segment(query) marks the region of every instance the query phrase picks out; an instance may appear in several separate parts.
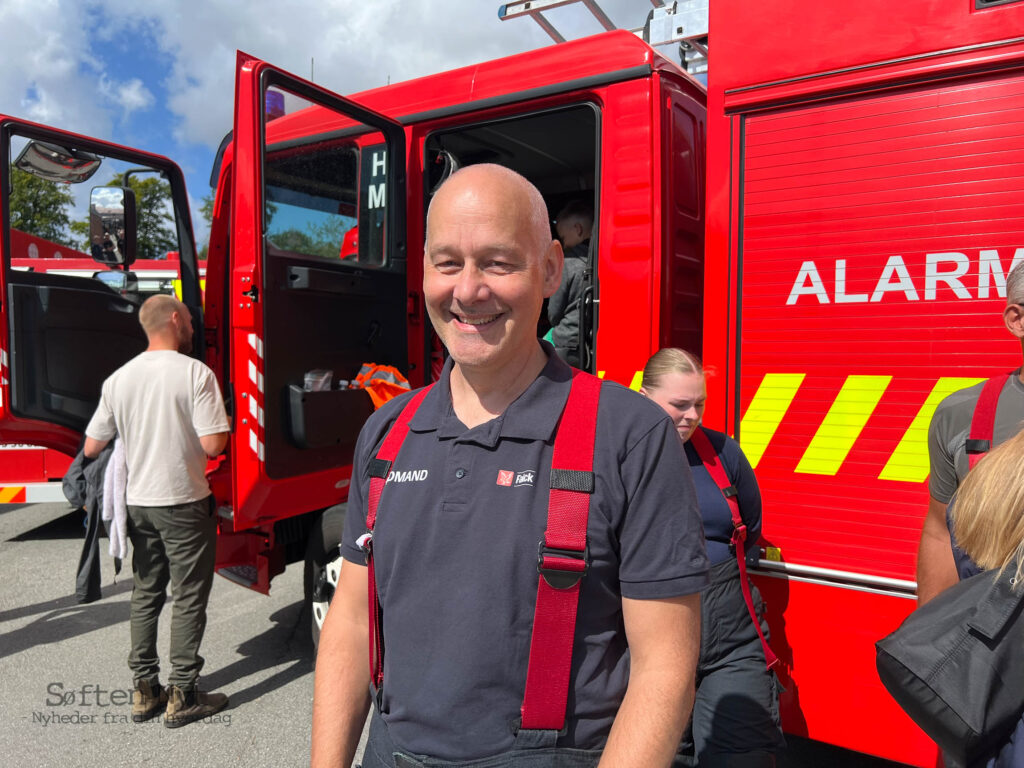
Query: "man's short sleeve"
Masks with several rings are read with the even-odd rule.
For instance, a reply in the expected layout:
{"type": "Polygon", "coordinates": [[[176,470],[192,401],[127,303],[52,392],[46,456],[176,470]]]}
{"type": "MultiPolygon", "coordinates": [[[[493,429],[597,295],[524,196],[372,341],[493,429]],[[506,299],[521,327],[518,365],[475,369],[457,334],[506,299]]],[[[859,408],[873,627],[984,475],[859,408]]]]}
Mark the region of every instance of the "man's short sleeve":
{"type": "Polygon", "coordinates": [[[695,489],[683,447],[667,416],[657,424],[630,449],[621,466],[621,477],[626,493],[627,507],[620,537],[620,587],[623,598],[657,599],[697,593],[707,586],[709,565],[706,553],[703,527],[698,508],[695,489]]]}
{"type": "Polygon", "coordinates": [[[955,465],[955,460],[949,449],[950,408],[945,400],[937,408],[930,423],[928,432],[929,476],[929,492],[932,498],[947,504],[953,496],[958,486],[958,478],[955,465]]]}
{"type": "Polygon", "coordinates": [[[200,364],[194,393],[192,421],[197,436],[201,437],[231,431],[227,417],[223,401],[215,376],[211,370],[204,365],[200,364]]]}
{"type": "Polygon", "coordinates": [[[87,437],[103,442],[111,440],[117,436],[116,426],[113,413],[109,405],[108,394],[108,382],[104,382],[98,406],[87,426],[85,432],[87,437]]]}

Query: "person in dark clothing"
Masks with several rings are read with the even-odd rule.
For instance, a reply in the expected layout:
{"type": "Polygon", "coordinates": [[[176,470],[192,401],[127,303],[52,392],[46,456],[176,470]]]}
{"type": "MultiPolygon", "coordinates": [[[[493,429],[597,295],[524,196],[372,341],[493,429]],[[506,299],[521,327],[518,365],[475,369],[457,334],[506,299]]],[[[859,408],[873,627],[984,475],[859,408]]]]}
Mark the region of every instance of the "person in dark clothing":
{"type": "MultiPolygon", "coordinates": [[[[699,359],[682,349],[666,348],[653,355],[644,368],[640,392],[662,407],[669,415],[683,444],[697,493],[708,557],[711,563],[711,587],[702,595],[701,614],[702,637],[697,673],[697,688],[692,720],[684,735],[679,751],[682,764],[704,768],[769,768],[775,765],[775,751],[785,743],[780,726],[776,678],[768,666],[767,652],[745,601],[743,579],[735,551],[731,547],[735,525],[730,504],[704,462],[701,452],[712,453],[735,491],[739,515],[747,530],[746,564],[757,565],[763,506],[755,474],[737,442],[723,433],[700,426],[706,398],[704,375],[699,359]],[[703,450],[695,444],[702,439],[703,450]]],[[[763,636],[769,635],[759,591],[748,579],[747,585],[763,636]]]]}
{"type": "Polygon", "coordinates": [[[584,274],[588,266],[590,241],[594,220],[593,210],[587,203],[577,200],[569,203],[558,214],[555,225],[558,238],[562,245],[564,256],[562,279],[559,287],[548,301],[547,315],[551,326],[551,341],[560,357],[575,368],[581,365],[579,343],[580,319],[580,302],[586,283],[584,274]]]}

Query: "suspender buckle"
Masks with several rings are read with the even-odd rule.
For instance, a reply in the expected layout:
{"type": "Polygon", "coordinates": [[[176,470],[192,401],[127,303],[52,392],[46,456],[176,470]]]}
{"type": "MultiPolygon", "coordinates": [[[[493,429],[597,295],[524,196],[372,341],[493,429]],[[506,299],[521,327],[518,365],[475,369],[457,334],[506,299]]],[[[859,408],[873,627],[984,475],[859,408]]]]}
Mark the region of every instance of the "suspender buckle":
{"type": "Polygon", "coordinates": [[[371,531],[368,531],[357,538],[356,544],[363,553],[368,562],[372,554],[372,545],[373,535],[371,531]]]}
{"type": "Polygon", "coordinates": [[[590,560],[588,544],[583,551],[552,548],[546,546],[545,541],[540,541],[538,551],[538,571],[551,588],[563,590],[576,586],[589,569],[590,560]]]}
{"type": "Polygon", "coordinates": [[[745,543],[747,535],[747,527],[745,524],[741,524],[734,527],[731,543],[734,547],[745,543]]]}
{"type": "Polygon", "coordinates": [[[723,496],[727,499],[733,497],[738,496],[738,492],[734,485],[729,485],[721,489],[723,496]]]}

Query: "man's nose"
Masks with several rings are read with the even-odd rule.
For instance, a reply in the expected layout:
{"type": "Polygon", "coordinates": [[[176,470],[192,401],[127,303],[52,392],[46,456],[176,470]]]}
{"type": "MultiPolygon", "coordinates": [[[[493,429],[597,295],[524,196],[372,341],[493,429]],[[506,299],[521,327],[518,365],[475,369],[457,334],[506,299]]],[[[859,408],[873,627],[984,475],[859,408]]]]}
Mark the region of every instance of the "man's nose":
{"type": "Polygon", "coordinates": [[[691,420],[696,420],[699,416],[697,409],[695,405],[692,405],[684,411],[684,418],[691,420]]]}
{"type": "Polygon", "coordinates": [[[467,265],[459,274],[453,292],[454,298],[462,304],[467,305],[486,300],[490,296],[485,274],[480,270],[471,265],[467,265]]]}

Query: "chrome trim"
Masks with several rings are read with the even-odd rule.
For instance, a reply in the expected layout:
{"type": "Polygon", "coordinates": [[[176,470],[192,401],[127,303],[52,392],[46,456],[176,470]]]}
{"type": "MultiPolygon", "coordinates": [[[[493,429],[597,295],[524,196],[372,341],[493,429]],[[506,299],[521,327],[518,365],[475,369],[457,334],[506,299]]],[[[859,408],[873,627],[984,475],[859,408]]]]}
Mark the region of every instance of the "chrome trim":
{"type": "Polygon", "coordinates": [[[807,577],[800,580],[817,579],[824,583],[839,586],[863,586],[886,589],[916,595],[917,585],[914,581],[904,580],[825,568],[760,559],[758,563],[758,570],[781,573],[788,575],[807,577]]]}

